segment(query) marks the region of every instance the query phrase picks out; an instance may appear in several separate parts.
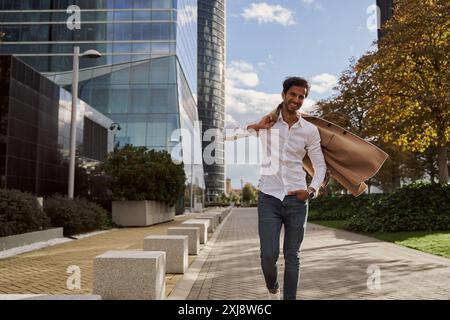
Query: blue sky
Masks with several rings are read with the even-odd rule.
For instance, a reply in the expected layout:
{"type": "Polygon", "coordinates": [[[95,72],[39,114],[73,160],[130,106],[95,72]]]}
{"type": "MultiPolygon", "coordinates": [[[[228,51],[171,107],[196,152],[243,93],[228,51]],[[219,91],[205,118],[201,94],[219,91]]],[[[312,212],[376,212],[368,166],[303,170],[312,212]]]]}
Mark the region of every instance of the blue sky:
{"type": "MultiPolygon", "coordinates": [[[[312,90],[308,100],[304,105],[303,111],[308,112],[314,108],[314,103],[333,94],[332,88],[343,70],[347,68],[352,57],[357,58],[371,49],[376,36],[374,9],[375,0],[288,0],[262,1],[232,0],[227,2],[227,85],[226,89],[227,127],[234,127],[256,120],[275,107],[281,100],[280,95],[282,88],[281,84],[286,77],[296,75],[304,77],[312,83],[312,90]]],[[[257,185],[260,168],[256,165],[245,165],[227,164],[227,177],[232,179],[233,188],[240,188],[240,180],[257,185]]],[[[228,164],[234,160],[228,159],[228,164]]]]}

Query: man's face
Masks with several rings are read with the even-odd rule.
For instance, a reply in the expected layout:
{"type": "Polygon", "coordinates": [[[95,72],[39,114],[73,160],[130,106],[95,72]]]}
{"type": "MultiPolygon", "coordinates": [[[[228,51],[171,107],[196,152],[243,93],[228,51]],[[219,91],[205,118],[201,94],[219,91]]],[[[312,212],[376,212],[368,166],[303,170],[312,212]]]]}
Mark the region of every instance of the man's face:
{"type": "Polygon", "coordinates": [[[287,94],[282,93],[283,102],[288,111],[295,112],[300,109],[303,103],[306,96],[307,90],[306,88],[297,86],[293,86],[285,93],[287,94]]]}

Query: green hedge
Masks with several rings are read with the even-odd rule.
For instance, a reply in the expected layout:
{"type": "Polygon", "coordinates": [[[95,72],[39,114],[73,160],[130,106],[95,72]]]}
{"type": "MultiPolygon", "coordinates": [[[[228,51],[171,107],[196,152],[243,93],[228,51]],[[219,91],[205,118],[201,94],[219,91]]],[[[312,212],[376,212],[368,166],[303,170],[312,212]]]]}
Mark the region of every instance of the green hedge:
{"type": "Polygon", "coordinates": [[[415,183],[403,187],[390,194],[381,194],[363,195],[356,197],[349,195],[334,198],[328,197],[314,199],[311,203],[311,209],[310,220],[346,220],[345,227],[351,231],[364,232],[382,232],[450,230],[450,185],[415,183]]]}
{"type": "Polygon", "coordinates": [[[36,197],[29,193],[25,193],[15,190],[0,189],[0,237],[42,230],[44,230],[49,227],[49,220],[45,213],[39,207],[36,197]]]}
{"type": "Polygon", "coordinates": [[[64,227],[64,235],[68,236],[81,233],[88,232],[108,227],[109,223],[107,216],[107,212],[99,206],[82,198],[69,199],[60,195],[55,195],[44,200],[44,210],[50,218],[52,227],[64,227]]]}
{"type": "Polygon", "coordinates": [[[335,197],[320,197],[311,201],[310,204],[311,213],[308,217],[312,220],[345,220],[358,213],[362,210],[367,210],[367,208],[371,208],[377,206],[379,202],[383,200],[384,195],[380,194],[372,194],[368,195],[362,195],[358,197],[354,197],[353,195],[343,195],[335,197]]]}
{"type": "Polygon", "coordinates": [[[349,230],[364,232],[387,232],[410,231],[427,231],[450,230],[450,185],[415,183],[403,187],[388,195],[374,206],[363,208],[349,218],[347,226],[349,230]]]}

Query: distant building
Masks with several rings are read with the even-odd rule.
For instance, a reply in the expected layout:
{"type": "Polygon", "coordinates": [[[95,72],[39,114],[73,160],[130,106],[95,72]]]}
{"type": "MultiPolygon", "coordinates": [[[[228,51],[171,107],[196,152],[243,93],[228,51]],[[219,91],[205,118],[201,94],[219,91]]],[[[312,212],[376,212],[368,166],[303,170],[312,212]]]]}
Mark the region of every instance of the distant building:
{"type": "Polygon", "coordinates": [[[231,191],[232,191],[232,187],[231,180],[232,179],[228,178],[226,180],[226,194],[229,195],[230,195],[231,191]]]}
{"type": "Polygon", "coordinates": [[[382,33],[381,28],[388,20],[392,18],[393,14],[393,12],[394,0],[377,0],[376,3],[379,9],[380,17],[379,16],[380,25],[378,31],[378,38],[382,38],[382,33]]]}

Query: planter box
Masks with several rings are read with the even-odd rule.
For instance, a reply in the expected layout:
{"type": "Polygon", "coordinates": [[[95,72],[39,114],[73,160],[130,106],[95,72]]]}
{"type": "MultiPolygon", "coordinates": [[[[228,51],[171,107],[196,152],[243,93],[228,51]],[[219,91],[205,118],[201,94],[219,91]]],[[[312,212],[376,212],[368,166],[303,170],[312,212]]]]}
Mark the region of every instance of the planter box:
{"type": "Polygon", "coordinates": [[[112,201],[112,221],[118,225],[127,227],[148,226],[160,223],[174,220],[175,216],[175,207],[170,207],[166,204],[155,201],[112,201]]]}
{"type": "Polygon", "coordinates": [[[46,241],[57,238],[63,238],[63,228],[54,228],[46,230],[31,232],[27,233],[9,236],[0,238],[0,251],[1,251],[18,247],[32,244],[38,242],[46,241]]]}

